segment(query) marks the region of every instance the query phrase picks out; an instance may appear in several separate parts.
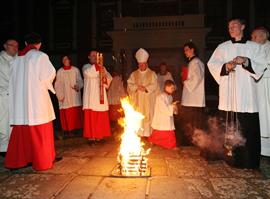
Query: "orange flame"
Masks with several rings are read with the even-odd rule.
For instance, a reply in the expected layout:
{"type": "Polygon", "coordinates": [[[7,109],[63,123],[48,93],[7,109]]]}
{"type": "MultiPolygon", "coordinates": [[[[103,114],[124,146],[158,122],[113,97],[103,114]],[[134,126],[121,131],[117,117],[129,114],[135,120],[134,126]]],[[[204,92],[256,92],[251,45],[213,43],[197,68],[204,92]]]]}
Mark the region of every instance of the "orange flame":
{"type": "MultiPolygon", "coordinates": [[[[137,133],[141,128],[142,120],[144,119],[144,115],[143,115],[135,110],[130,103],[128,97],[125,98],[121,99],[121,104],[124,111],[124,113],[125,117],[120,120],[119,123],[124,128],[124,132],[121,137],[122,142],[121,142],[118,160],[120,163],[122,168],[122,172],[123,172],[128,175],[129,173],[128,169],[126,168],[130,166],[129,164],[131,157],[143,157],[149,154],[150,150],[151,149],[149,149],[145,151],[143,147],[144,144],[141,142],[141,138],[137,135],[137,133]]],[[[138,170],[140,170],[139,165],[132,165],[137,168],[135,169],[138,173],[137,174],[141,171],[138,170]]],[[[147,164],[147,160],[145,157],[144,162],[145,160],[147,164]]]]}

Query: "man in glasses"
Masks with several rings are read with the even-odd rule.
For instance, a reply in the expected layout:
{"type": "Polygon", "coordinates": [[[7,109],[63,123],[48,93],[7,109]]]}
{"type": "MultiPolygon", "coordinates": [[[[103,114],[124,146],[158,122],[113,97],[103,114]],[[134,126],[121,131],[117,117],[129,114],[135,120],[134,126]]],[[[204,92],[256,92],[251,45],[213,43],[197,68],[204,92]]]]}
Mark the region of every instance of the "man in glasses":
{"type": "Polygon", "coordinates": [[[7,149],[8,144],[10,135],[10,131],[11,131],[9,123],[9,108],[8,110],[9,104],[9,81],[11,68],[11,64],[18,51],[18,43],[16,40],[10,39],[3,44],[4,49],[0,54],[0,111],[0,152],[1,156],[5,156],[7,149]]]}

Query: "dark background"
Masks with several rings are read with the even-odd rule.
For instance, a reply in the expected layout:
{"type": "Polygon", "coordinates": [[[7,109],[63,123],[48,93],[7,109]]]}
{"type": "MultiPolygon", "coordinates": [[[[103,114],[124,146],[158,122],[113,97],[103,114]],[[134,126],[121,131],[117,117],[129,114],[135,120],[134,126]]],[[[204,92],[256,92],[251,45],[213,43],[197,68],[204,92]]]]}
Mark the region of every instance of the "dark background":
{"type": "MultiPolygon", "coordinates": [[[[90,48],[96,48],[103,52],[112,52],[112,41],[106,32],[113,30],[113,17],[120,17],[131,16],[136,17],[159,16],[174,16],[190,14],[204,14],[205,18],[205,27],[211,28],[210,32],[206,37],[206,51],[209,56],[218,44],[228,39],[227,28],[227,20],[233,17],[239,17],[244,18],[247,22],[246,35],[249,36],[252,29],[258,26],[265,26],[269,31],[270,23],[269,0],[167,0],[20,0],[10,0],[6,1],[1,1],[0,20],[0,42],[3,44],[7,38],[14,38],[19,41],[21,50],[24,46],[23,36],[27,33],[34,31],[40,33],[43,38],[42,51],[46,52],[50,57],[56,69],[61,68],[61,55],[67,53],[73,55],[72,59],[74,65],[80,68],[87,62],[87,54],[90,48]]],[[[207,70],[206,73],[206,95],[217,95],[218,87],[207,70]]],[[[52,96],[55,105],[57,108],[57,100],[52,96]]]]}

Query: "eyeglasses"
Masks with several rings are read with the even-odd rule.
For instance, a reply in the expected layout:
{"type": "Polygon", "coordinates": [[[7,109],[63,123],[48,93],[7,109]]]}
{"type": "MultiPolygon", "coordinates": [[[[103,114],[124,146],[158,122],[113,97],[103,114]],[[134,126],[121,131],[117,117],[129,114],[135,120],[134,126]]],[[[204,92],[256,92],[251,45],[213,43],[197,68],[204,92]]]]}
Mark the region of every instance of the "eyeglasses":
{"type": "Polygon", "coordinates": [[[8,44],[8,43],[5,45],[18,48],[18,45],[12,44],[8,44]]]}

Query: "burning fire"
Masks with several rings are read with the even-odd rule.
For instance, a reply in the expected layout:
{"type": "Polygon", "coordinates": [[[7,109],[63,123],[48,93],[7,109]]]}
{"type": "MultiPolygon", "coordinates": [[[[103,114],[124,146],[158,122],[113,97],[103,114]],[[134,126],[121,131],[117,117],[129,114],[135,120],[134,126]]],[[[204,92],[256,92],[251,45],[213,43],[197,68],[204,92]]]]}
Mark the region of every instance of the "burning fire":
{"type": "Polygon", "coordinates": [[[142,121],[144,117],[141,113],[136,111],[132,106],[129,101],[128,97],[125,98],[121,99],[121,104],[124,111],[125,117],[119,121],[120,125],[124,127],[124,131],[121,137],[121,142],[120,149],[118,157],[118,160],[120,164],[120,175],[127,176],[144,176],[148,169],[147,162],[147,158],[144,156],[148,155],[151,149],[145,150],[143,147],[144,144],[141,142],[141,138],[136,134],[141,128],[142,121]]]}

